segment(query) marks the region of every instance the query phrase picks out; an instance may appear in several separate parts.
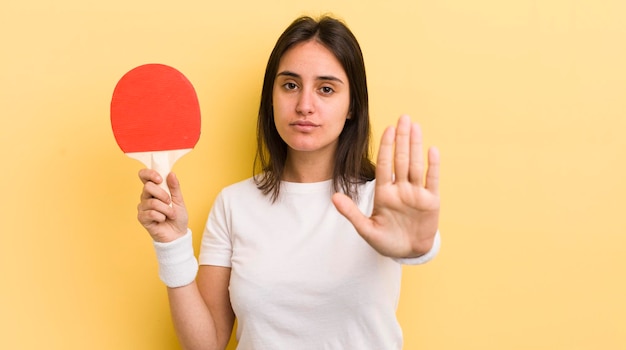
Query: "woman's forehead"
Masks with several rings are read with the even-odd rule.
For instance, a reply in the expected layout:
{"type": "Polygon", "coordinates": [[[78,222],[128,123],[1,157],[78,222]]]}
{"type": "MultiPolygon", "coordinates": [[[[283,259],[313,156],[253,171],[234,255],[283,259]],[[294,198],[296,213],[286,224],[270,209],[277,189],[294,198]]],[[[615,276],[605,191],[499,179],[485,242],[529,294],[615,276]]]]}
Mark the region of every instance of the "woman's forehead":
{"type": "Polygon", "coordinates": [[[310,40],[295,45],[285,52],[279,61],[278,74],[284,71],[288,71],[303,76],[313,75],[316,76],[331,76],[347,78],[346,73],[343,67],[332,51],[322,44],[315,40],[310,40]]]}

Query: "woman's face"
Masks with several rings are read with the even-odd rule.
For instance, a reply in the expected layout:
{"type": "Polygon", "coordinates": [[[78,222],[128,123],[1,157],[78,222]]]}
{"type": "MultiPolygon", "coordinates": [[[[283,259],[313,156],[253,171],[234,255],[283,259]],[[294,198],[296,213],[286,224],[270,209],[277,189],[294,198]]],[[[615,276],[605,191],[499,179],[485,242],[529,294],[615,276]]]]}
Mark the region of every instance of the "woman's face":
{"type": "Polygon", "coordinates": [[[336,149],[339,136],[349,115],[350,95],[348,78],[342,66],[332,52],[315,40],[298,44],[286,51],[280,61],[273,88],[273,101],[274,121],[279,134],[289,147],[289,152],[316,152],[322,154],[334,154],[336,149]]]}

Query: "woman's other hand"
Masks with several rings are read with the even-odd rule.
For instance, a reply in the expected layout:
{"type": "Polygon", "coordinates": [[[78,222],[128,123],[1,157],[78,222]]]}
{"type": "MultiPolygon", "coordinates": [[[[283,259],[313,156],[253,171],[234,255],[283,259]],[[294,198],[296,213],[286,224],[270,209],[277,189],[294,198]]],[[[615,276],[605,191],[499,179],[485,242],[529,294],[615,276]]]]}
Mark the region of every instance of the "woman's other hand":
{"type": "Polygon", "coordinates": [[[369,218],[362,214],[354,202],[344,194],[338,193],[333,196],[333,201],[339,212],[350,220],[360,235],[375,249],[383,255],[398,258],[408,258],[420,256],[428,252],[433,245],[438,228],[440,204],[439,189],[439,169],[440,163],[438,150],[434,147],[428,150],[428,167],[426,173],[423,153],[421,128],[407,116],[401,116],[395,129],[392,125],[386,129],[382,137],[377,160],[375,193],[373,211],[369,218]]]}

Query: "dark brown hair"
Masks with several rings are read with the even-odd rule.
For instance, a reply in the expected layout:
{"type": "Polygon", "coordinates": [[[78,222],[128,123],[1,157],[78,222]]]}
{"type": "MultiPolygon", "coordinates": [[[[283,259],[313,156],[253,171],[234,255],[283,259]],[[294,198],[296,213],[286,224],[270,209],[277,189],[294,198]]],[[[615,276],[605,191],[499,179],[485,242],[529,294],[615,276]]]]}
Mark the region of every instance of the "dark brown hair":
{"type": "Polygon", "coordinates": [[[279,197],[281,179],[287,156],[288,145],[281,138],[274,123],[272,92],[281,57],[294,45],[311,40],[315,40],[323,45],[333,53],[341,64],[348,77],[350,94],[350,115],[339,137],[333,176],[333,186],[335,191],[342,191],[354,199],[358,198],[357,185],[373,179],[375,175],[375,167],[370,158],[370,127],[367,85],[364,62],[361,49],[354,35],[343,22],[325,15],[318,20],[305,16],[295,20],[280,36],[268,60],[262,89],[257,128],[257,152],[254,163],[254,169],[261,171],[253,177],[258,188],[265,194],[271,194],[274,201],[279,197]]]}

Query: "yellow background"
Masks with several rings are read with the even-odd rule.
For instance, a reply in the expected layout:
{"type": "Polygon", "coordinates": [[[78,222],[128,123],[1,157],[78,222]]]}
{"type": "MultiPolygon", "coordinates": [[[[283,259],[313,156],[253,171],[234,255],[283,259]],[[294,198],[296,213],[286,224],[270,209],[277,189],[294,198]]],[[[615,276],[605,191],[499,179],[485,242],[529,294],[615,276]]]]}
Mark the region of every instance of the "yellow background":
{"type": "Polygon", "coordinates": [[[172,349],[178,347],[170,322],[165,290],[159,280],[151,241],[134,217],[141,186],[136,174],[141,164],[124,156],[115,143],[109,123],[109,101],[116,82],[126,71],[142,63],[159,62],[179,68],[195,84],[203,113],[202,135],[196,149],[175,166],[187,198],[196,249],[206,216],[218,189],[251,175],[256,115],[264,67],[276,38],[295,16],[331,12],[346,20],[361,42],[367,64],[376,145],[384,127],[406,112],[423,125],[427,144],[436,144],[442,152],[443,248],[439,257],[427,266],[405,268],[399,316],[405,335],[405,349],[626,349],[626,227],[624,199],[626,195],[626,3],[622,0],[583,1],[549,0],[497,0],[295,1],[127,1],[36,0],[4,3],[0,11],[0,158],[2,162],[0,177],[0,349],[172,349]]]}

